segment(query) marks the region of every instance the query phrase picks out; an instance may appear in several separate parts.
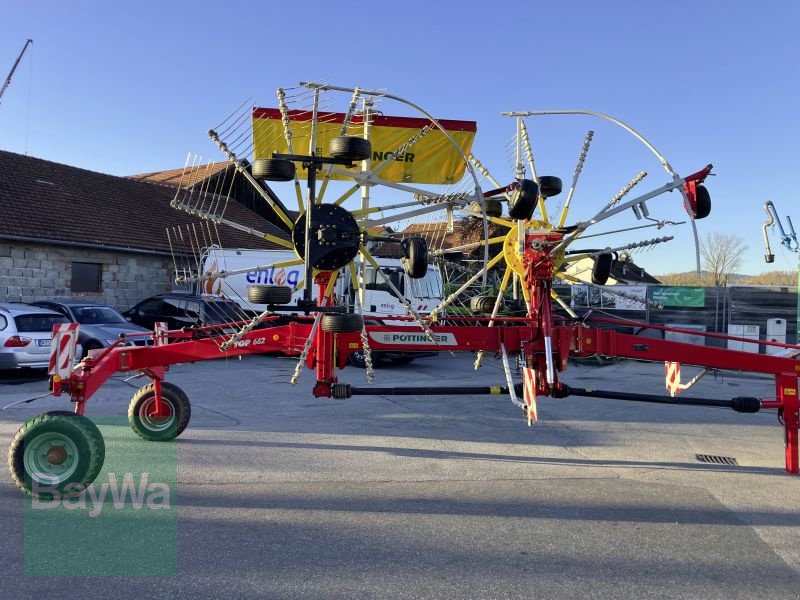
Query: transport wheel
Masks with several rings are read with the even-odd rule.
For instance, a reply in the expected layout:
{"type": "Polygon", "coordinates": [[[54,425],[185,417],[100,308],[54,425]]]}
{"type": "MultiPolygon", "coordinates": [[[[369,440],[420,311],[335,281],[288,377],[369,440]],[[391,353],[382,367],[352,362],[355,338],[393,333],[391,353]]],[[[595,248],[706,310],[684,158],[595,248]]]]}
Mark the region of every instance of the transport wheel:
{"type": "Polygon", "coordinates": [[[525,179],[521,179],[518,186],[513,192],[508,202],[508,211],[509,217],[519,220],[526,220],[530,219],[534,211],[538,197],[538,187],[535,182],[525,179]]]}
{"type": "Polygon", "coordinates": [[[421,237],[413,237],[404,241],[403,244],[406,255],[402,260],[406,272],[410,278],[417,279],[422,278],[426,275],[428,267],[428,260],[427,243],[425,239],[421,237]]]}
{"type": "Polygon", "coordinates": [[[363,327],[363,319],[360,315],[352,313],[329,313],[322,316],[320,325],[323,331],[331,333],[360,332],[363,327]]]}
{"type": "Polygon", "coordinates": [[[162,380],[161,385],[162,399],[162,414],[155,414],[155,388],[153,383],[143,386],[133,396],[129,405],[128,414],[128,422],[135,433],[144,439],[151,441],[169,441],[180,435],[188,425],[191,415],[191,406],[188,398],[180,387],[162,380]]]}
{"type": "Polygon", "coordinates": [[[559,177],[551,176],[543,176],[539,178],[539,191],[543,197],[547,198],[555,196],[561,193],[562,189],[562,181],[559,177]]]}
{"type": "Polygon", "coordinates": [[[281,305],[291,303],[292,295],[292,288],[287,286],[269,285],[253,285],[248,288],[248,301],[255,304],[266,304],[281,305]]]}
{"type": "Polygon", "coordinates": [[[8,454],[8,465],[13,481],[24,493],[52,497],[53,493],[41,488],[54,488],[60,493],[78,493],[94,481],[103,466],[105,454],[105,445],[100,431],[88,418],[66,411],[53,411],[32,418],[20,428],[11,443],[8,454]]]}
{"type": "Polygon", "coordinates": [[[282,159],[257,159],[253,162],[252,169],[252,173],[255,178],[271,181],[290,181],[294,179],[295,175],[295,165],[291,161],[282,159]]]}
{"type": "Polygon", "coordinates": [[[371,145],[369,140],[361,137],[345,136],[331,138],[329,145],[329,152],[332,157],[356,162],[369,159],[371,155],[371,145]]]}
{"type": "Polygon", "coordinates": [[[599,285],[605,285],[610,276],[613,260],[613,255],[610,253],[603,253],[595,258],[591,276],[592,283],[599,285]]]}

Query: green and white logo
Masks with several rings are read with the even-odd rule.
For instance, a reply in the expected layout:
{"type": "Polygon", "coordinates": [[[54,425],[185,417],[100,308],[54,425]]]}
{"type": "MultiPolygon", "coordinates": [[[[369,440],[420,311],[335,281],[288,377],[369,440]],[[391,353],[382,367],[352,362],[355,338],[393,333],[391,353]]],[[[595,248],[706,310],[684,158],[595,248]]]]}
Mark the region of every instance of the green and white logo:
{"type": "Polygon", "coordinates": [[[174,442],[147,442],[133,434],[125,417],[100,417],[92,419],[101,431],[105,444],[105,463],[95,481],[84,488],[81,484],[70,484],[60,490],[44,475],[36,478],[31,487],[32,495],[24,497],[24,571],[26,576],[172,576],[177,574],[177,446],[174,442]]]}

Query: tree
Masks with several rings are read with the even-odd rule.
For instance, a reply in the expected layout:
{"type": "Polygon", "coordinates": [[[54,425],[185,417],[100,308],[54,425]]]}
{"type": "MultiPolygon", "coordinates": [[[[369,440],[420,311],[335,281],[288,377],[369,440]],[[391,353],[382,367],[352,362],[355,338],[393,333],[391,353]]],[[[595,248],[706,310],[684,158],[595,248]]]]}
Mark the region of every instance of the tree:
{"type": "Polygon", "coordinates": [[[739,235],[714,232],[706,235],[700,242],[700,252],[703,262],[704,270],[709,272],[712,277],[715,286],[727,286],[730,277],[741,264],[743,254],[749,247],[739,235]]]}

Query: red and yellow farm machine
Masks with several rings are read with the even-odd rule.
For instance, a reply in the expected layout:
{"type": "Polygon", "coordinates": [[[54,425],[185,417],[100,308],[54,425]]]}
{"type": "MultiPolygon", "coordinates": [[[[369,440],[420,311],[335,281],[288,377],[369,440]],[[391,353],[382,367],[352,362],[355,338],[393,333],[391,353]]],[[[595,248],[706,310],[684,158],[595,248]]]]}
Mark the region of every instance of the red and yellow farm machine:
{"type": "MultiPolygon", "coordinates": [[[[797,391],[800,363],[790,356],[794,346],[772,343],[787,348],[786,356],[752,353],[623,333],[617,329],[638,324],[587,314],[579,317],[554,290],[554,278],[597,287],[626,298],[625,286],[608,286],[611,268],[618,255],[669,241],[667,237],[579,251],[572,248],[593,235],[594,226],[613,217],[633,218],[633,224],[608,235],[649,227],[668,227],[681,223],[649,216],[656,202],[688,219],[696,240],[695,220],[709,215],[711,198],[704,184],[712,166],[682,177],[645,137],[615,118],[586,111],[534,111],[503,113],[517,124],[510,148],[514,175],[504,182],[471,152],[476,129],[473,122],[437,120],[418,106],[385,92],[304,83],[293,94],[278,90],[279,108],[265,109],[246,104],[209,134],[241,178],[250,184],[287,227],[286,240],[248,229],[250,233],[294,251],[306,277],[294,287],[254,284],[240,303],[253,309],[239,321],[171,330],[155,329],[152,346],[127,345],[125,338],[88,356],[73,368],[69,351],[76,337],[73,329],[54,334],[51,393],[69,396],[74,411],[50,413],[31,419],[18,432],[8,453],[12,478],[27,492],[40,483],[66,491],[90,484],[103,466],[103,436],[85,414],[88,402],[115,373],[139,373],[151,380],[132,397],[128,414],[131,427],[145,440],[164,441],[178,437],[189,423],[191,410],[187,394],[165,379],[170,365],[269,352],[300,356],[293,383],[303,366],[315,371],[314,397],[343,400],[360,395],[459,395],[508,394],[530,425],[537,418],[537,397],[583,396],[698,406],[726,407],[742,412],[776,409],[785,432],[785,471],[797,475],[800,408],[797,391]],[[604,126],[637,139],[668,174],[667,183],[627,200],[646,173],[641,172],[600,209],[567,224],[568,211],[595,131],[586,133],[569,189],[558,208],[554,200],[563,192],[560,178],[537,174],[526,121],[548,115],[598,118],[604,126]],[[679,386],[673,376],[671,396],[577,388],[560,380],[571,359],[598,355],[666,363],[674,370],[680,363],[710,370],[744,371],[774,376],[775,397],[740,397],[722,401],[673,395],[679,386]],[[461,387],[372,386],[372,353],[398,350],[476,353],[476,369],[487,352],[502,358],[505,380],[461,387]],[[435,309],[420,314],[392,273],[384,273],[375,256],[388,249],[400,258],[407,276],[418,280],[430,269],[456,267],[458,278],[449,279],[435,309]],[[383,319],[364,316],[363,293],[368,284],[385,286],[404,310],[383,319]],[[340,373],[354,351],[366,354],[369,385],[358,386],[340,381],[340,373]],[[415,110],[414,117],[388,117],[381,103],[415,110]],[[280,185],[298,200],[296,217],[281,202],[280,185]],[[350,280],[352,293],[344,302],[335,292],[340,279],[350,280]],[[329,110],[334,98],[344,93],[347,100],[341,113],[329,110]],[[522,380],[514,382],[509,356],[521,367],[522,380]],[[570,267],[582,261],[591,265],[586,277],[570,267]],[[243,123],[254,131],[245,144],[240,129],[243,123]],[[463,221],[472,233],[453,239],[463,221]],[[503,308],[511,298],[519,311],[511,315],[503,308]],[[487,279],[493,276],[497,283],[488,295],[487,279]],[[390,223],[406,225],[399,232],[390,223]]],[[[202,165],[189,164],[172,206],[197,218],[202,235],[188,231],[196,251],[221,227],[249,229],[226,218],[226,192],[202,183],[202,165]]],[[[175,249],[177,281],[189,285],[237,274],[223,269],[208,274],[186,250],[175,249]]],[[[648,329],[670,329],[639,322],[648,329]]],[[[182,237],[172,230],[171,242],[182,237]]]]}

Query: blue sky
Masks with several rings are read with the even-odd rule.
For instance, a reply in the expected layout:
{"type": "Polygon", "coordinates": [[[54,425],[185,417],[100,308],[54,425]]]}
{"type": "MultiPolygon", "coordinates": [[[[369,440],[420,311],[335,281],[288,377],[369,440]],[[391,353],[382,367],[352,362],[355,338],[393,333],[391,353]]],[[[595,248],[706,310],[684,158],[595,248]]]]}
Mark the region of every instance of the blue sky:
{"type": "MultiPolygon", "coordinates": [[[[28,36],[35,40],[0,103],[0,148],[107,173],[122,175],[180,167],[189,151],[217,158],[205,132],[250,96],[264,106],[274,106],[274,88],[317,79],[338,85],[383,88],[417,102],[438,117],[478,121],[475,154],[498,170],[505,169],[505,148],[514,125],[499,112],[573,107],[603,112],[624,120],[645,135],[683,175],[713,162],[717,176],[708,181],[715,205],[709,218],[697,223],[700,234],[719,231],[739,234],[748,244],[741,271],[755,274],[767,269],[761,240],[762,206],[767,199],[800,224],[794,182],[800,121],[797,116],[800,2],[783,0],[758,3],[738,1],[606,2],[395,2],[389,3],[127,2],[65,2],[5,0],[0,21],[0,77],[4,77],[28,36]]],[[[587,162],[585,186],[575,190],[576,218],[598,209],[641,168],[648,170],[651,188],[667,181],[657,162],[625,135],[609,127],[578,119],[576,123],[536,124],[531,131],[539,167],[569,182],[585,129],[596,129],[595,143],[587,162]]],[[[635,256],[636,261],[655,273],[691,270],[694,258],[688,226],[669,231],[677,240],[668,246],[635,256]]],[[[783,251],[774,235],[775,269],[795,269],[798,257],[783,251]]]]}

